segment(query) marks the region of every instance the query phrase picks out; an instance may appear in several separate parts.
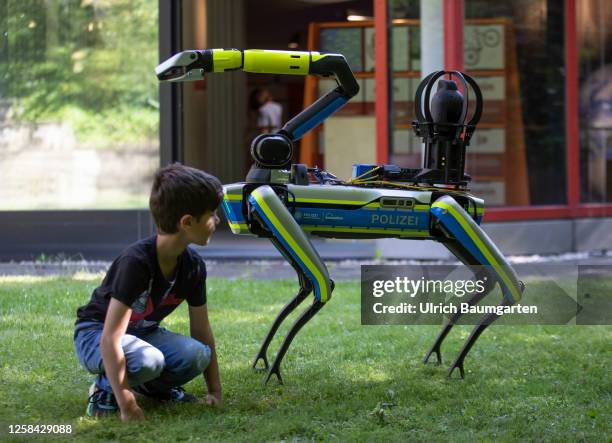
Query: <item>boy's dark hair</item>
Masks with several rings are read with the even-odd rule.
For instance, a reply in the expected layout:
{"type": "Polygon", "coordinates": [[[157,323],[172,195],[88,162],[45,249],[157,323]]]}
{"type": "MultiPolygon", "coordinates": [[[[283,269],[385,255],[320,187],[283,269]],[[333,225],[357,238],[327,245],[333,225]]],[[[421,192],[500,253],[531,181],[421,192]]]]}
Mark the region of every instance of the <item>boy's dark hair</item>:
{"type": "Polygon", "coordinates": [[[156,171],[148,205],[159,230],[167,234],[177,233],[179,220],[186,214],[192,215],[197,219],[202,216],[205,212],[217,209],[223,199],[223,191],[221,183],[216,177],[205,172],[179,163],[175,163],[161,168],[156,171]]]}

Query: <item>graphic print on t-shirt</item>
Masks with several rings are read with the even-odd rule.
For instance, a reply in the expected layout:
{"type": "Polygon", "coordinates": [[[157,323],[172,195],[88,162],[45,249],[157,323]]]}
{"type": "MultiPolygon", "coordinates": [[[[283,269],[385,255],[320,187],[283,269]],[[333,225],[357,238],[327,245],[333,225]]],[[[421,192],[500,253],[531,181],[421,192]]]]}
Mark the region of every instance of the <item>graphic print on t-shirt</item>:
{"type": "Polygon", "coordinates": [[[146,329],[153,329],[183,301],[187,300],[189,306],[201,306],[206,304],[206,265],[197,253],[188,248],[177,258],[177,266],[173,281],[168,281],[161,272],[157,261],[156,236],[151,236],[128,247],[111,265],[100,286],[93,290],[90,302],[77,309],[77,322],[92,321],[104,322],[111,298],[116,299],[132,309],[128,330],[142,332],[146,329]]]}
{"type": "Polygon", "coordinates": [[[152,301],[149,295],[149,291],[144,291],[132,305],[131,307],[132,311],[132,314],[130,319],[130,323],[140,320],[151,314],[153,312],[154,308],[152,301]]]}
{"type": "Polygon", "coordinates": [[[175,291],[175,281],[170,282],[170,284],[156,308],[150,295],[153,282],[151,279],[149,286],[149,290],[143,292],[132,305],[132,314],[130,318],[130,327],[140,329],[150,327],[160,323],[156,320],[148,320],[145,318],[154,313],[156,318],[161,312],[163,317],[173,311],[184,299],[177,297],[175,291]]]}
{"type": "Polygon", "coordinates": [[[151,313],[153,309],[153,306],[150,299],[150,296],[153,284],[153,278],[150,278],[149,281],[148,288],[140,294],[131,306],[133,312],[131,318],[134,319],[135,315],[141,318],[143,318],[151,313]]]}

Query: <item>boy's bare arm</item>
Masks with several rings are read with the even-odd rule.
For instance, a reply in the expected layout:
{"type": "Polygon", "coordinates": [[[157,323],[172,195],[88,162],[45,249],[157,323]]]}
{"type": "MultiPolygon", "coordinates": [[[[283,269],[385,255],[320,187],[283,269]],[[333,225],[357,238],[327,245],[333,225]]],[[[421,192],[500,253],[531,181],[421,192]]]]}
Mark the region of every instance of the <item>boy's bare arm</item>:
{"type": "Polygon", "coordinates": [[[106,316],[100,344],[105,373],[109,381],[121,412],[121,416],[122,420],[143,419],[144,415],[137,403],[134,395],[130,390],[127,371],[126,361],[121,342],[128,325],[132,310],[127,306],[114,298],[111,298],[106,316]]]}
{"type": "Polygon", "coordinates": [[[207,305],[191,307],[189,307],[190,325],[191,337],[209,346],[211,350],[211,358],[210,363],[204,373],[208,391],[207,403],[214,405],[220,405],[222,400],[222,393],[217,356],[214,339],[208,316],[207,305]]]}

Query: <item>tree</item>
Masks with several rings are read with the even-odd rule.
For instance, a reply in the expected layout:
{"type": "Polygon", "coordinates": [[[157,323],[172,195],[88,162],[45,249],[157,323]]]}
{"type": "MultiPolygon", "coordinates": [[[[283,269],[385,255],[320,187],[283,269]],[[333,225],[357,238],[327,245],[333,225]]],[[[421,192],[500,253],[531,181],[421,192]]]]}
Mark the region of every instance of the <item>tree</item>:
{"type": "Polygon", "coordinates": [[[151,7],[151,1],[144,0],[6,0],[0,24],[2,39],[0,46],[0,93],[13,101],[16,118],[25,122],[60,121],[71,124],[80,140],[101,146],[108,146],[110,142],[132,142],[157,136],[158,120],[158,86],[154,71],[157,60],[158,7],[151,7]]]}

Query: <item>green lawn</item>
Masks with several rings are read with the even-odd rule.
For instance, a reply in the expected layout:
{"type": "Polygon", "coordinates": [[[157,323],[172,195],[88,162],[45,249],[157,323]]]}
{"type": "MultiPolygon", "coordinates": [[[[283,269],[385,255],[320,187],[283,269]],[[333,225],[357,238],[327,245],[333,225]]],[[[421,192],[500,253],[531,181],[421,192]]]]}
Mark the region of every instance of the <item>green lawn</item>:
{"type": "MultiPolygon", "coordinates": [[[[463,326],[452,332],[443,349],[444,366],[424,365],[420,361],[440,328],[433,326],[360,326],[359,282],[339,282],[331,302],[298,334],[282,366],[285,385],[261,384],[262,374],[251,371],[250,362],[276,314],[297,289],[292,281],[208,280],[209,308],[218,346],[225,403],[223,410],[212,410],[196,404],[167,407],[150,402],[142,403],[148,422],[124,424],[115,419],[95,420],[84,417],[90,375],[78,365],[73,349],[72,336],[76,306],[84,303],[102,276],[87,274],[64,278],[0,277],[0,440],[8,439],[8,424],[72,424],[74,439],[115,441],[131,439],[150,441],[215,440],[307,441],[314,440],[388,441],[411,440],[479,440],[612,441],[612,376],[612,326],[497,326],[486,331],[466,360],[466,380],[446,379],[446,368],[472,327],[463,326]]],[[[185,305],[164,322],[169,329],[187,334],[188,320],[185,305]]],[[[188,390],[202,395],[204,386],[200,378],[187,386],[188,390]]],[[[295,316],[290,317],[270,349],[277,350],[282,335],[295,316]]]]}

